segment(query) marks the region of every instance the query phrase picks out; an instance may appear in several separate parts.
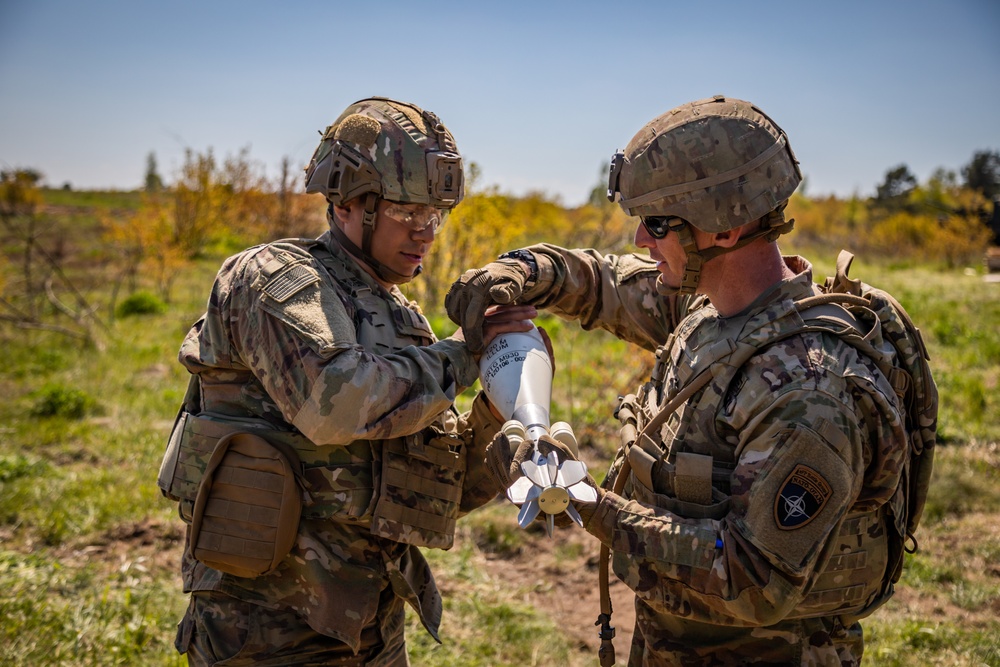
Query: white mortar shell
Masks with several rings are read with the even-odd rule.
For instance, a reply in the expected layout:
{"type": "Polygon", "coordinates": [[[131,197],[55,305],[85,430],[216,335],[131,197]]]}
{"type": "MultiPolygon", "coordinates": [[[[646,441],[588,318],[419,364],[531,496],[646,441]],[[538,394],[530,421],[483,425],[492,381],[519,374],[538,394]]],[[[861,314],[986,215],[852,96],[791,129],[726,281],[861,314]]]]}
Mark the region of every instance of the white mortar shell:
{"type": "Polygon", "coordinates": [[[482,355],[480,363],[480,382],[491,402],[504,419],[516,419],[524,425],[529,438],[536,441],[540,435],[547,433],[550,423],[549,413],[551,400],[552,366],[546,347],[537,329],[533,326],[528,332],[518,332],[502,334],[494,339],[482,355]]]}

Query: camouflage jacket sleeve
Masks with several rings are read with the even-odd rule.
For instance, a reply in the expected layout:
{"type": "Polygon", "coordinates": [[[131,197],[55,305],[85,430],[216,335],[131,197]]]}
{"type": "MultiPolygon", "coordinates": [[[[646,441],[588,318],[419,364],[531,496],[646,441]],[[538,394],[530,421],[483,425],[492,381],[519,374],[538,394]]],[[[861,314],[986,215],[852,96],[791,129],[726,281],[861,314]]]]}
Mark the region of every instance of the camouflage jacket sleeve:
{"type": "Polygon", "coordinates": [[[182,363],[197,372],[199,363],[250,370],[285,418],[316,444],[346,444],[357,439],[382,439],[410,434],[425,428],[450,407],[458,394],[476,381],[479,369],[463,342],[448,339],[425,346],[412,345],[378,355],[359,345],[344,288],[304,250],[299,253],[287,247],[264,246],[234,257],[222,267],[214,285],[204,323],[193,341],[190,335],[181,351],[182,363]],[[277,287],[276,275],[286,276],[277,287]]]}
{"type": "Polygon", "coordinates": [[[686,312],[691,297],[665,297],[657,293],[655,286],[658,273],[654,260],[637,254],[603,255],[591,249],[564,249],[547,243],[528,247],[538,262],[538,281],[526,295],[526,301],[568,319],[578,320],[584,329],[602,328],[623,339],[651,350],[662,344],[686,312]]]}
{"type": "MultiPolygon", "coordinates": [[[[776,358],[756,358],[739,392],[738,406],[729,418],[738,436],[736,467],[732,474],[730,494],[718,516],[692,519],[693,513],[628,499],[608,492],[586,528],[612,549],[618,576],[655,610],[713,624],[770,625],[788,616],[812,586],[828,558],[847,511],[872,509],[888,501],[898,483],[906,448],[901,422],[868,418],[870,406],[841,374],[846,368],[859,368],[858,356],[847,348],[831,372],[788,385],[768,369],[775,369],[776,358]]],[[[881,578],[881,572],[859,571],[866,577],[881,578]]],[[[793,356],[810,360],[801,336],[803,353],[793,356]]],[[[886,394],[885,400],[891,414],[894,400],[886,394]]]]}
{"type": "Polygon", "coordinates": [[[470,411],[461,416],[458,426],[459,433],[467,433],[466,441],[467,465],[460,509],[461,514],[467,513],[493,500],[502,490],[494,483],[485,466],[485,450],[504,423],[490,411],[484,392],[479,392],[470,411]]]}

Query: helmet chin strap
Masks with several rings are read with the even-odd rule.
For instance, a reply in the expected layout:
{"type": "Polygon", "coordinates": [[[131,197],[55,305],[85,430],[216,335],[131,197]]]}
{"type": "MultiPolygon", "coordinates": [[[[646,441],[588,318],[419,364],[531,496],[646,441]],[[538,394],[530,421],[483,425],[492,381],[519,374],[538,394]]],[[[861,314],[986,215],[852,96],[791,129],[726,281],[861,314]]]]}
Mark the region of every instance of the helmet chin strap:
{"type": "Polygon", "coordinates": [[[785,221],[783,212],[785,207],[784,205],[772,211],[762,218],[759,229],[742,237],[731,247],[714,246],[699,250],[692,231],[693,225],[679,217],[669,223],[670,230],[678,234],[678,239],[686,255],[686,263],[680,286],[675,287],[664,284],[661,276],[657,277],[656,286],[657,293],[664,296],[680,294],[694,294],[700,282],[702,267],[710,260],[743,247],[763,236],[769,242],[775,241],[779,236],[792,230],[794,225],[794,219],[785,221]]]}
{"type": "Polygon", "coordinates": [[[372,243],[379,196],[375,193],[364,194],[364,210],[362,222],[362,248],[358,248],[347,236],[337,223],[333,215],[332,204],[328,209],[328,219],[332,235],[350,254],[370,268],[381,280],[396,285],[405,284],[418,275],[422,270],[422,266],[418,266],[412,275],[405,275],[397,272],[375,259],[372,253],[372,243]]]}

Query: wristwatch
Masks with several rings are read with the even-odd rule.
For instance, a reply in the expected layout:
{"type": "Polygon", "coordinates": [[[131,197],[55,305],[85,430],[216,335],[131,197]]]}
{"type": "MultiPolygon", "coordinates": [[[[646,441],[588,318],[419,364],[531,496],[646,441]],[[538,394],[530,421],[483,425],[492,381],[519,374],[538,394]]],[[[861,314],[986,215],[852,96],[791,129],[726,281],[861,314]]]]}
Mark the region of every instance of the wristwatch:
{"type": "Polygon", "coordinates": [[[525,292],[532,288],[536,284],[538,277],[538,266],[537,261],[533,253],[526,249],[518,249],[500,255],[497,259],[511,259],[518,260],[526,264],[529,268],[524,287],[525,292]]]}

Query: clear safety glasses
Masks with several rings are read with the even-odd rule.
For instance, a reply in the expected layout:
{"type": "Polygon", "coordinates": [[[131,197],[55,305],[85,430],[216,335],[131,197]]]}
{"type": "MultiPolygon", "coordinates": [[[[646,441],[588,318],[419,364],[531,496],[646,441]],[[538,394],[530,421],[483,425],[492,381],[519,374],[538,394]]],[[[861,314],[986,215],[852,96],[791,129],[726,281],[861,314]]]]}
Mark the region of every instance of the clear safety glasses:
{"type": "Polygon", "coordinates": [[[394,203],[385,208],[384,215],[401,224],[415,231],[422,231],[431,226],[435,234],[443,224],[447,216],[448,211],[425,205],[407,204],[394,203]]]}

